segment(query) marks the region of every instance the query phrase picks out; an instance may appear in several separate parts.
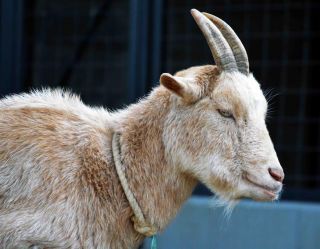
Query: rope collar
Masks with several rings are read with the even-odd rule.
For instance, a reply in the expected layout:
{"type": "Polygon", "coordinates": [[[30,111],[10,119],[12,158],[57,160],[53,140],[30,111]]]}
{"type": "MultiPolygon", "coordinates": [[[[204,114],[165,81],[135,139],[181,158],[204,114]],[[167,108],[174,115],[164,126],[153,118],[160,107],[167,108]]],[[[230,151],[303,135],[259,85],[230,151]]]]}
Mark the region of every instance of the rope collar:
{"type": "Polygon", "coordinates": [[[132,210],[133,210],[134,215],[131,219],[133,223],[135,229],[138,233],[142,234],[147,237],[155,235],[157,232],[157,228],[147,223],[144,216],[142,211],[137,201],[128,184],[124,171],[120,154],[121,154],[120,145],[120,133],[114,133],[112,140],[112,150],[116,171],[122,187],[124,191],[126,197],[132,210]]]}

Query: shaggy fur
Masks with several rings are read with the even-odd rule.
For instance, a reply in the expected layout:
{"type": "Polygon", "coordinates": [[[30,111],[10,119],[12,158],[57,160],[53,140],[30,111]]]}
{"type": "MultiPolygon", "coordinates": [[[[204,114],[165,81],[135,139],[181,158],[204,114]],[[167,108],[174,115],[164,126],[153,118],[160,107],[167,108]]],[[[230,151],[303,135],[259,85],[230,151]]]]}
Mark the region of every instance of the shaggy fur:
{"type": "Polygon", "coordinates": [[[281,183],[274,180],[267,170],[271,167],[281,168],[264,123],[267,104],[258,84],[251,75],[247,77],[239,73],[220,74],[214,65],[189,68],[173,76],[165,73],[160,81],[162,85],[154,89],[149,96],[137,103],[117,112],[111,113],[104,109],[85,106],[78,97],[62,91],[43,90],[27,94],[9,96],[0,101],[0,248],[7,249],[35,246],[39,248],[102,248],[106,249],[137,248],[144,238],[133,229],[131,218],[133,214],[117,177],[111,150],[111,140],[114,132],[122,133],[120,140],[122,161],[127,180],[147,220],[161,231],[176,214],[199,180],[205,184],[221,198],[233,200],[245,197],[261,200],[274,200],[281,188],[281,183]],[[233,117],[224,117],[225,112],[230,112],[233,117]]]}

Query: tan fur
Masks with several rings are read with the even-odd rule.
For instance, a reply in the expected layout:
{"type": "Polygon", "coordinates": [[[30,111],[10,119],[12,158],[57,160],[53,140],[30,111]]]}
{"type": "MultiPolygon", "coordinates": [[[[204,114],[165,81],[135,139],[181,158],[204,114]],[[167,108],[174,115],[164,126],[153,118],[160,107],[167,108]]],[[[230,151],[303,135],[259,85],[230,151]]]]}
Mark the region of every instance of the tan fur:
{"type": "Polygon", "coordinates": [[[258,169],[256,164],[278,163],[270,139],[264,126],[265,100],[254,80],[244,76],[219,74],[215,66],[209,66],[195,67],[179,72],[174,76],[182,80],[188,79],[188,85],[169,87],[170,92],[163,86],[156,87],[149,96],[126,109],[111,113],[105,110],[86,107],[78,98],[59,91],[45,91],[9,97],[0,101],[0,248],[20,248],[34,245],[43,248],[137,248],[144,238],[133,229],[131,218],[133,213],[126,199],[117,176],[112,155],[111,140],[114,132],[121,133],[120,141],[122,162],[128,183],[149,223],[157,227],[161,231],[176,214],[183,203],[190,195],[196,183],[200,180],[220,196],[229,200],[247,197],[258,199],[269,199],[256,187],[244,181],[243,176],[249,175],[251,180],[258,181],[261,176],[261,184],[279,190],[279,184],[266,179],[265,166],[258,169]],[[228,107],[234,114],[238,122],[238,132],[235,132],[235,123],[219,116],[217,108],[228,107]],[[178,92],[185,86],[197,92],[191,93],[198,98],[194,102],[185,101],[178,92]],[[259,93],[257,98],[246,99],[252,93],[259,93]],[[260,106],[256,112],[251,106],[260,106]],[[241,84],[235,83],[238,78],[241,84]]]}

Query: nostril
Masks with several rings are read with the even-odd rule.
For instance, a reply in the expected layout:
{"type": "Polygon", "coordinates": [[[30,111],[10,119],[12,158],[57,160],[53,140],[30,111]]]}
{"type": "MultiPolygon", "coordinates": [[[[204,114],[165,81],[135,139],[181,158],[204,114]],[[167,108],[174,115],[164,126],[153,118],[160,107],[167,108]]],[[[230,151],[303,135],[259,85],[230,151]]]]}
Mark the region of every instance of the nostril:
{"type": "Polygon", "coordinates": [[[270,175],[271,175],[273,179],[277,181],[282,182],[284,178],[284,174],[282,170],[281,169],[273,168],[269,168],[268,170],[270,175]]]}

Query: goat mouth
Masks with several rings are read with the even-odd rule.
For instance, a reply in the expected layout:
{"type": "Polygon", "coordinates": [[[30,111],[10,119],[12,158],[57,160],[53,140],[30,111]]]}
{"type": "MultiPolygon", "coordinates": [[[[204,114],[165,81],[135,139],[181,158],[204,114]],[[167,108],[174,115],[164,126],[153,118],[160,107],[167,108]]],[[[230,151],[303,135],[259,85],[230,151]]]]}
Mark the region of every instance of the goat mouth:
{"type": "Polygon", "coordinates": [[[246,173],[244,176],[244,178],[245,180],[256,187],[257,187],[263,191],[263,193],[271,199],[276,199],[278,195],[278,189],[272,188],[263,184],[258,183],[250,178],[246,173]]]}

